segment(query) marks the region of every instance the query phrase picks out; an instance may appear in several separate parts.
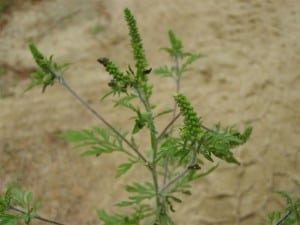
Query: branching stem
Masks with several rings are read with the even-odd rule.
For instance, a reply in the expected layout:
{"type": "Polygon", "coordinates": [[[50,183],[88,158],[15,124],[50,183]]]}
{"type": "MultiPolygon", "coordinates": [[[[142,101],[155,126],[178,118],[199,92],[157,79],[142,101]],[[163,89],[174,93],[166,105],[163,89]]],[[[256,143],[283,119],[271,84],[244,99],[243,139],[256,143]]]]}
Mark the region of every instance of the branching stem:
{"type": "Polygon", "coordinates": [[[163,186],[159,192],[161,194],[166,190],[172,185],[187,174],[191,169],[191,165],[192,166],[196,163],[197,157],[197,153],[195,149],[193,149],[193,155],[191,160],[184,170],[178,174],[178,175],[174,177],[167,183],[163,186]]]}
{"type": "Polygon", "coordinates": [[[156,168],[157,148],[158,140],[156,136],[156,130],[153,119],[152,112],[150,105],[149,100],[141,90],[137,89],[137,92],[140,99],[144,106],[146,111],[151,114],[151,120],[148,122],[150,123],[149,126],[150,136],[151,146],[153,153],[152,162],[150,170],[152,175],[152,177],[155,189],[156,197],[156,204],[158,208],[160,204],[158,193],[159,188],[158,185],[158,180],[156,168]]]}
{"type": "MultiPolygon", "coordinates": [[[[106,120],[93,108],[84,100],[72,89],[64,79],[60,79],[60,81],[61,85],[67,89],[71,94],[95,116],[100,120],[108,127],[118,136],[132,149],[145,164],[150,170],[151,168],[151,166],[145,157],[141,154],[139,150],[134,146],[117,130],[106,120]]],[[[59,75],[55,75],[56,77],[59,75]]],[[[53,71],[52,71],[53,73],[55,72],[53,71]]]]}
{"type": "Polygon", "coordinates": [[[292,214],[293,210],[291,210],[287,212],[275,225],[280,225],[292,214]]]}
{"type": "MultiPolygon", "coordinates": [[[[175,67],[176,71],[175,75],[176,87],[176,93],[179,93],[180,89],[180,85],[181,75],[180,71],[179,58],[180,60],[179,54],[176,54],[175,59],[175,67]]],[[[168,153],[166,157],[164,172],[163,181],[163,185],[165,185],[166,184],[169,171],[169,162],[170,154],[168,153]]],[[[170,127],[171,127],[170,132],[169,131],[170,135],[171,135],[173,131],[173,127],[172,125],[175,121],[180,115],[180,114],[176,116],[177,110],[177,105],[175,101],[174,102],[174,109],[172,119],[170,125],[165,128],[168,128],[163,131],[164,132],[170,127]]]]}
{"type": "MultiPolygon", "coordinates": [[[[34,218],[41,221],[57,225],[66,225],[66,224],[52,220],[42,217],[38,215],[36,215],[32,217],[34,218]]],[[[10,206],[10,209],[22,214],[26,214],[27,213],[23,210],[15,207],[14,206],[10,206]]]]}

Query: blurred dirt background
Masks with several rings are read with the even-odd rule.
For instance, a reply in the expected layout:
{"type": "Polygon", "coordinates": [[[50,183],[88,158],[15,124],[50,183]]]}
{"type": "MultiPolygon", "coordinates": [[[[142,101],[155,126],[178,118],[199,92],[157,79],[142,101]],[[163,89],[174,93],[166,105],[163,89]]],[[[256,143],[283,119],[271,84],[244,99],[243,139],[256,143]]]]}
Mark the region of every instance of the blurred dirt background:
{"type": "MultiPolygon", "coordinates": [[[[139,1],[93,0],[89,1],[77,0],[35,0],[30,1],[12,0],[2,1],[10,4],[0,8],[0,190],[4,191],[6,186],[13,181],[18,182],[24,189],[33,191],[36,198],[44,198],[44,204],[41,210],[41,215],[70,224],[91,225],[100,223],[94,210],[104,208],[111,212],[119,210],[113,206],[117,201],[127,198],[122,185],[134,179],[138,180],[146,175],[140,167],[118,180],[114,179],[116,167],[126,159],[119,155],[97,157],[80,157],[80,153],[54,136],[61,131],[102,125],[60,86],[52,86],[42,95],[39,88],[24,94],[24,90],[30,82],[30,74],[35,68],[34,62],[28,50],[28,43],[33,42],[47,55],[54,54],[57,61],[73,63],[65,76],[72,86],[91,104],[117,126],[129,127],[127,112],[114,110],[108,99],[101,103],[99,99],[107,90],[108,75],[95,60],[100,57],[110,57],[124,70],[132,61],[127,28],[123,18],[123,9],[128,6],[136,16],[150,65],[154,68],[166,64],[170,65],[171,61],[159,48],[168,45],[167,30],[172,29],[181,38],[187,51],[204,53],[208,56],[197,62],[182,81],[182,90],[190,99],[208,127],[220,122],[224,125],[237,124],[240,130],[251,124],[255,131],[247,144],[235,151],[242,166],[228,165],[223,162],[215,173],[195,183],[192,196],[184,198],[184,203],[175,207],[174,218],[178,224],[186,225],[197,224],[248,225],[261,224],[271,210],[283,210],[284,202],[274,194],[273,190],[284,190],[299,198],[300,176],[300,138],[300,7],[299,0],[264,0],[258,1],[236,0],[218,1],[191,0],[139,1]]],[[[173,105],[171,96],[175,91],[172,81],[151,76],[151,80],[155,85],[153,100],[158,102],[161,107],[173,105]]],[[[159,125],[161,130],[168,120],[166,116],[159,125]]]]}

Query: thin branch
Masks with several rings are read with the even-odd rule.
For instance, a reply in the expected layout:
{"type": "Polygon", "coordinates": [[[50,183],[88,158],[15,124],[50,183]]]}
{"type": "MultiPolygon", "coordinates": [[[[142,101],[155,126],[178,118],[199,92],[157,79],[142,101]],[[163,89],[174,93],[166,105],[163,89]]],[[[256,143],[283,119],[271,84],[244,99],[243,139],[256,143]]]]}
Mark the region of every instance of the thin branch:
{"type": "Polygon", "coordinates": [[[169,151],[166,157],[165,164],[163,179],[163,185],[165,185],[167,181],[169,170],[169,166],[170,154],[169,151]]]}
{"type": "Polygon", "coordinates": [[[211,129],[202,124],[199,126],[205,130],[212,132],[213,132],[215,131],[211,129]]]}
{"type": "Polygon", "coordinates": [[[197,153],[195,149],[193,149],[193,155],[191,160],[183,171],[176,176],[163,186],[159,192],[160,194],[162,193],[177,181],[181,178],[185,176],[191,169],[191,167],[195,164],[197,157],[197,153]]]}
{"type": "Polygon", "coordinates": [[[293,210],[291,210],[287,212],[275,225],[280,225],[281,224],[292,214],[293,210]]]}
{"type": "Polygon", "coordinates": [[[149,163],[145,157],[140,153],[138,149],[134,146],[117,130],[103,117],[93,108],[84,100],[78,95],[76,91],[72,89],[70,85],[65,81],[62,75],[57,73],[56,71],[50,70],[50,72],[54,75],[57,80],[58,78],[59,83],[69,91],[73,96],[74,97],[95,116],[100,120],[108,127],[118,136],[138,155],[145,163],[150,169],[149,164],[149,163]]]}
{"type": "Polygon", "coordinates": [[[163,136],[167,131],[179,117],[180,117],[181,113],[178,113],[168,124],[161,133],[158,137],[157,140],[158,138],[158,140],[162,138],[163,136]]]}
{"type": "MultiPolygon", "coordinates": [[[[67,225],[63,223],[62,223],[52,220],[42,217],[38,215],[34,215],[36,216],[33,216],[33,218],[41,221],[57,225],[67,225]]],[[[13,206],[10,206],[10,209],[15,211],[19,213],[26,214],[27,212],[21,209],[17,208],[13,206]]]]}
{"type": "Polygon", "coordinates": [[[84,100],[71,88],[65,80],[61,80],[60,83],[61,81],[62,86],[64,86],[71,94],[93,114],[115,133],[118,136],[137,154],[144,162],[146,166],[150,169],[151,169],[151,167],[149,163],[145,157],[140,153],[138,149],[134,146],[117,130],[106,120],[93,108],[84,100]]]}

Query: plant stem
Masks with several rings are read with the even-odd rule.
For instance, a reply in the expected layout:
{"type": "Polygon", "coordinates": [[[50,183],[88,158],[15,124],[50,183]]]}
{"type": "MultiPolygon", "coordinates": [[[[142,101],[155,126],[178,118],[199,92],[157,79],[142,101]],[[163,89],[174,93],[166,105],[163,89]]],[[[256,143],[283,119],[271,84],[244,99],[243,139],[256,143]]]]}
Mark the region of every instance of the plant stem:
{"type": "Polygon", "coordinates": [[[196,150],[193,150],[193,156],[191,160],[185,169],[176,176],[163,186],[159,192],[161,194],[166,190],[173,184],[181,178],[185,176],[191,169],[191,165],[192,167],[196,162],[197,157],[197,153],[196,150]]]}
{"type": "MultiPolygon", "coordinates": [[[[181,77],[179,61],[180,57],[178,54],[176,54],[175,59],[175,67],[176,71],[175,75],[176,89],[176,93],[179,93],[180,89],[180,85],[181,77]]],[[[177,105],[175,101],[174,102],[174,107],[173,116],[173,120],[176,116],[177,108],[177,105]]],[[[170,135],[173,131],[173,126],[170,131],[170,135]]]]}
{"type": "Polygon", "coordinates": [[[292,214],[293,210],[289,210],[275,225],[280,225],[292,214]]]}
{"type": "Polygon", "coordinates": [[[163,130],[160,135],[159,135],[157,139],[158,139],[158,140],[162,138],[167,131],[179,117],[180,117],[181,113],[178,113],[167,125],[163,130]]]}
{"type": "MultiPolygon", "coordinates": [[[[175,75],[176,87],[176,93],[179,93],[180,89],[180,85],[181,75],[180,71],[179,58],[180,58],[179,54],[176,54],[175,57],[175,67],[176,71],[175,75]]],[[[163,179],[163,185],[165,185],[166,184],[169,171],[169,163],[170,153],[168,153],[166,157],[165,167],[163,179]]],[[[175,101],[174,102],[174,109],[172,118],[171,123],[170,123],[171,128],[169,132],[170,136],[172,134],[173,130],[173,126],[171,126],[175,121],[177,116],[178,116],[179,118],[180,114],[178,115],[176,116],[177,109],[177,105],[175,101]]]]}
{"type": "MultiPolygon", "coordinates": [[[[39,216],[40,215],[36,215],[32,217],[34,218],[41,221],[57,225],[65,225],[65,224],[52,220],[39,216]]],[[[15,207],[13,207],[15,206],[10,206],[10,209],[23,214],[24,214],[28,213],[23,210],[15,207]]]]}
{"type": "Polygon", "coordinates": [[[61,79],[60,81],[61,85],[65,87],[71,94],[93,114],[100,120],[108,127],[118,136],[132,149],[145,164],[150,170],[151,168],[151,166],[145,157],[140,153],[138,149],[133,146],[121,133],[117,130],[106,120],[93,108],[84,100],[72,89],[64,79],[61,79]]]}
{"type": "MultiPolygon", "coordinates": [[[[144,92],[139,89],[136,89],[137,92],[140,99],[143,104],[146,111],[151,114],[151,118],[148,125],[150,133],[151,148],[153,152],[152,158],[151,169],[151,173],[154,185],[155,192],[156,196],[156,209],[160,209],[162,204],[161,204],[159,195],[158,190],[159,192],[158,180],[156,166],[156,162],[158,146],[158,139],[156,136],[156,130],[154,122],[153,115],[150,105],[149,98],[147,97],[146,96],[144,92]]],[[[157,210],[157,216],[158,220],[160,220],[159,218],[160,214],[159,210],[157,210]]]]}

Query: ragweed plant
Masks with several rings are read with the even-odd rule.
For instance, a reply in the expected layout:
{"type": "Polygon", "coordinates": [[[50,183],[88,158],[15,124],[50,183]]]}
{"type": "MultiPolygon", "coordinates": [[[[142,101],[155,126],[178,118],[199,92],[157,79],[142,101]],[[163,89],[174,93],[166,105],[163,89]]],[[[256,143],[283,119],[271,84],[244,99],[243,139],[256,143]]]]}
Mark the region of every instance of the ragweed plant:
{"type": "Polygon", "coordinates": [[[103,97],[114,95],[118,98],[115,102],[115,106],[124,107],[134,114],[134,122],[131,130],[125,130],[112,124],[80,97],[72,87],[68,84],[63,75],[66,65],[60,65],[54,62],[52,56],[47,58],[38,50],[34,44],[30,44],[30,50],[39,68],[32,76],[33,80],[28,89],[41,85],[43,93],[49,85],[50,86],[57,82],[67,89],[71,94],[101,121],[106,126],[76,131],[69,131],[63,132],[59,136],[65,140],[71,142],[84,149],[82,155],[100,156],[106,153],[118,153],[125,154],[129,159],[117,168],[116,176],[120,177],[140,163],[151,176],[150,180],[127,184],[125,188],[129,195],[128,199],[117,203],[117,207],[130,207],[131,213],[124,214],[109,214],[103,209],[97,211],[98,216],[104,225],[113,225],[117,224],[128,225],[136,224],[155,225],[173,225],[172,212],[176,212],[173,204],[182,202],[181,198],[182,194],[191,195],[191,186],[193,181],[207,175],[216,169],[218,165],[215,161],[219,159],[229,163],[240,164],[231,151],[234,147],[244,144],[250,136],[252,130],[249,126],[242,133],[232,127],[222,128],[219,124],[212,128],[206,127],[189,100],[180,90],[181,80],[182,75],[189,69],[190,65],[204,55],[184,52],[182,43],[172,30],[168,32],[171,47],[161,48],[167,52],[174,62],[172,67],[162,66],[153,70],[156,75],[173,78],[176,84],[176,91],[173,108],[164,110],[156,113],[156,106],[152,99],[152,86],[149,82],[152,70],[148,64],[140,35],[135,18],[129,9],[125,9],[125,19],[128,25],[134,62],[134,67],[129,66],[127,70],[123,71],[110,59],[105,56],[96,60],[101,64],[111,77],[108,85],[110,89],[103,97]],[[150,146],[138,146],[136,139],[136,134],[147,129],[150,146]],[[161,130],[157,130],[158,117],[172,112],[169,123],[161,130]],[[178,132],[172,132],[179,117],[183,117],[183,123],[180,127],[178,132]],[[202,169],[202,164],[211,163],[210,169],[206,170],[202,169]]]}

